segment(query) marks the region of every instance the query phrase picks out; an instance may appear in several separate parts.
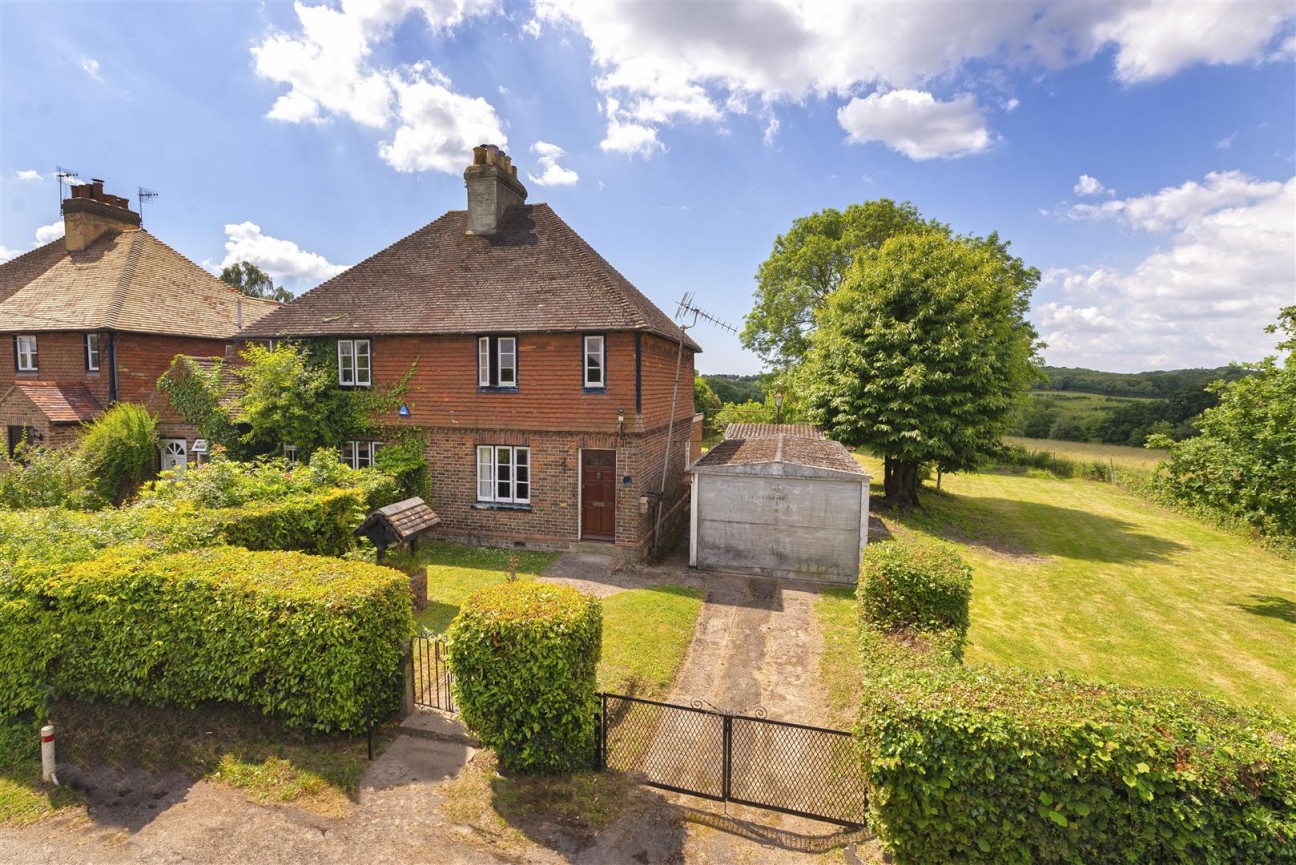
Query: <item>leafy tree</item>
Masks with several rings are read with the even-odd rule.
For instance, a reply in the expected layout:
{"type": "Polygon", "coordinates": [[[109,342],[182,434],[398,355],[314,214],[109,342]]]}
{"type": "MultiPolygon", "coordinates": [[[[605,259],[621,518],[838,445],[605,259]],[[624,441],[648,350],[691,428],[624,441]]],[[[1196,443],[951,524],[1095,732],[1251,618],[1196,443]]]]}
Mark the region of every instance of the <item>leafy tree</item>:
{"type": "Polygon", "coordinates": [[[923,219],[913,204],[881,199],[851,205],[843,212],[831,208],[795,220],[789,232],[777,237],[771,254],[758,270],[755,308],[746,316],[746,323],[740,337],[743,345],[774,367],[786,369],[802,361],[809,347],[817,310],[821,309],[829,296],[841,286],[854,260],[861,254],[876,250],[888,239],[902,234],[934,232],[948,236],[948,226],[923,219]]]}
{"type": "Polygon", "coordinates": [[[242,261],[223,268],[219,278],[245,295],[250,297],[270,299],[285,303],[293,299],[294,295],[282,287],[274,284],[271,277],[254,264],[247,261],[242,261]]]}
{"type": "Polygon", "coordinates": [[[775,413],[772,403],[768,405],[752,401],[741,403],[726,403],[715,416],[715,423],[718,430],[722,431],[731,424],[738,423],[774,423],[775,413]]]}
{"type": "Polygon", "coordinates": [[[242,442],[263,453],[279,448],[284,444],[297,445],[300,453],[309,453],[322,444],[334,444],[344,392],[335,387],[336,381],[331,369],[310,363],[308,355],[291,345],[282,343],[272,349],[254,343],[240,354],[245,363],[233,369],[242,386],[239,420],[248,428],[241,436],[242,442]]]}
{"type": "Polygon", "coordinates": [[[707,384],[715,393],[722,403],[737,403],[749,401],[763,401],[765,397],[765,390],[762,382],[763,376],[749,375],[745,376],[725,375],[702,376],[707,384]]]}
{"type": "Polygon", "coordinates": [[[102,498],[120,505],[145,481],[155,473],[159,454],[155,418],[143,406],[125,402],[117,404],[88,424],[78,447],[90,466],[97,494],[102,498]]]}
{"type": "Polygon", "coordinates": [[[704,414],[708,420],[720,409],[722,404],[720,399],[702,376],[696,376],[694,383],[695,412],[704,414]]]}
{"type": "Polygon", "coordinates": [[[807,393],[812,415],[832,437],[852,446],[866,446],[885,458],[884,487],[888,501],[915,506],[923,467],[933,464],[947,471],[971,468],[1001,449],[1001,438],[1030,383],[1037,378],[1036,333],[1025,318],[1039,273],[1011,255],[995,233],[986,238],[960,238],[930,232],[893,235],[876,250],[857,257],[849,275],[819,313],[806,362],[795,376],[807,393]]]}
{"type": "Polygon", "coordinates": [[[1148,447],[1169,448],[1170,455],[1162,488],[1174,498],[1190,505],[1207,508],[1241,521],[1266,535],[1296,539],[1296,305],[1281,309],[1277,323],[1266,328],[1270,334],[1281,330],[1286,336],[1277,347],[1288,354],[1282,363],[1273,355],[1258,363],[1241,365],[1254,374],[1231,382],[1218,382],[1210,388],[1219,398],[1218,405],[1203,412],[1197,422],[1202,435],[1177,443],[1162,435],[1149,436],[1148,447]]]}

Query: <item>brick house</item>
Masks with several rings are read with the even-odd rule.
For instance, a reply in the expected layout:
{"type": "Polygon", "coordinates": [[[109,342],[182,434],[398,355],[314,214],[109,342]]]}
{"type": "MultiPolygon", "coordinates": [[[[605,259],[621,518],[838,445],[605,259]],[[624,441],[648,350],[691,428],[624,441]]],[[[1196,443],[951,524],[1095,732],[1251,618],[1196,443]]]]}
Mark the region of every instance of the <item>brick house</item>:
{"type": "Polygon", "coordinates": [[[12,361],[0,363],[0,422],[6,435],[1,459],[8,461],[21,440],[54,447],[74,441],[82,425],[116,401],[145,404],[158,417],[162,451],[159,464],[168,467],[187,464],[195,432],[156,390],[156,383],[177,354],[221,358],[238,329],[268,314],[279,303],[245,297],[141,228],[140,218],[122,197],[104,193],[100,179],[74,188],[62,205],[66,236],[0,265],[0,339],[10,344],[12,361]]]}
{"type": "MultiPolygon", "coordinates": [[[[246,328],[240,337],[326,340],[335,344],[339,386],[366,387],[394,383],[414,367],[400,416],[387,421],[419,427],[427,433],[434,508],[442,520],[440,535],[482,544],[564,548],[579,542],[614,544],[628,554],[647,554],[658,538],[662,547],[684,523],[689,499],[684,469],[700,451],[701,425],[694,419],[692,388],[696,343],[593,249],[546,204],[525,204],[527,192],[506,154],[483,145],[465,172],[468,210],[451,211],[246,328]]],[[[379,442],[346,442],[342,457],[355,465],[368,465],[379,442]]]]}

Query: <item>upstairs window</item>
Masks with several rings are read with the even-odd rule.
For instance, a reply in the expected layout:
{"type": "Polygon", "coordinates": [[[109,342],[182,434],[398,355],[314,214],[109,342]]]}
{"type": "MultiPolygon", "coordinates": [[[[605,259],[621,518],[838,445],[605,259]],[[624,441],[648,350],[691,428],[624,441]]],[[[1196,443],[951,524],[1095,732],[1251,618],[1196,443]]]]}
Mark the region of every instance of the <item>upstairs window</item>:
{"type": "Polygon", "coordinates": [[[382,446],[382,442],[370,441],[344,441],[341,448],[341,462],[356,469],[374,466],[376,453],[382,446]]]}
{"type": "Polygon", "coordinates": [[[516,389],[518,380],[517,375],[517,338],[509,336],[479,337],[478,354],[479,388],[495,388],[516,389]]]}
{"type": "Polygon", "coordinates": [[[92,372],[96,372],[100,370],[100,360],[99,337],[98,333],[88,333],[85,338],[86,366],[86,370],[92,372]]]}
{"type": "Polygon", "coordinates": [[[485,445],[477,447],[477,497],[479,501],[508,504],[529,504],[529,447],[490,446],[485,445]]]}
{"type": "Polygon", "coordinates": [[[589,389],[601,389],[606,387],[605,356],[605,338],[601,335],[586,335],[584,339],[584,388],[589,389]]]}
{"type": "Polygon", "coordinates": [[[371,385],[371,355],[370,340],[366,339],[338,340],[338,381],[340,385],[350,387],[367,387],[371,385]]]}
{"type": "Polygon", "coordinates": [[[16,371],[21,372],[34,372],[38,371],[37,346],[37,337],[33,335],[15,335],[15,355],[16,371]]]}

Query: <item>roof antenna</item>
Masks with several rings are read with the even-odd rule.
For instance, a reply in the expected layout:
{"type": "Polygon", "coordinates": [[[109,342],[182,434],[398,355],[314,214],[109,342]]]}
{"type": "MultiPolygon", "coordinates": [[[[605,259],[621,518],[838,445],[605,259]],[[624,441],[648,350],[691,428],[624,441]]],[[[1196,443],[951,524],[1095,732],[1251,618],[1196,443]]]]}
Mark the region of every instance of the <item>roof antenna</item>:
{"type": "Polygon", "coordinates": [[[736,334],[737,330],[734,326],[715,317],[694,305],[694,293],[686,292],[678,303],[677,307],[676,318],[680,323],[681,329],[686,330],[697,325],[700,318],[722,329],[736,334]],[[682,323],[685,318],[691,315],[692,319],[690,323],[686,325],[682,323]]]}
{"type": "Polygon", "coordinates": [[[61,207],[64,196],[64,184],[71,179],[78,177],[78,172],[58,166],[56,166],[56,176],[58,180],[59,209],[61,217],[61,207]]]}
{"type": "Polygon", "coordinates": [[[143,227],[143,221],[144,201],[157,198],[160,193],[142,187],[138,187],[138,204],[141,222],[141,227],[143,227]]]}

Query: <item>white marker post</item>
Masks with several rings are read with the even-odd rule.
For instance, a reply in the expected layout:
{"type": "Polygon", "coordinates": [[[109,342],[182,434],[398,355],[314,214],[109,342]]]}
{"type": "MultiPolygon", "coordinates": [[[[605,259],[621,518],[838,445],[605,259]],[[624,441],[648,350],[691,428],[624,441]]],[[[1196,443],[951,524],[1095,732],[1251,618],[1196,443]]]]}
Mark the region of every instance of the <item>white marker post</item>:
{"type": "Polygon", "coordinates": [[[47,782],[51,782],[58,786],[58,781],[55,774],[56,766],[54,734],[55,728],[51,723],[41,728],[42,779],[47,782]]]}

